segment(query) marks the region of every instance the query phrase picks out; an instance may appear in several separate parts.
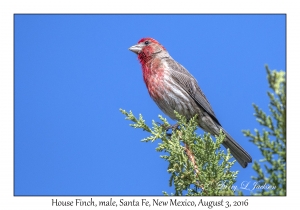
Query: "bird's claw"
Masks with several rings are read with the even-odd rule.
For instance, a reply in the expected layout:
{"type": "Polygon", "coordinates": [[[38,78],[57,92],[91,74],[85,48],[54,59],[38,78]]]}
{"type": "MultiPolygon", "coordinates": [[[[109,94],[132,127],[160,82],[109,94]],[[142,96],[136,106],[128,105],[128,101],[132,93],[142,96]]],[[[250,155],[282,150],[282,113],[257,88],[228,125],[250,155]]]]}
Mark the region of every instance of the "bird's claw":
{"type": "Polygon", "coordinates": [[[170,133],[166,133],[167,136],[170,137],[172,136],[172,134],[175,130],[179,130],[179,125],[177,122],[175,125],[171,125],[166,127],[165,130],[168,131],[170,129],[172,129],[172,132],[170,133]]]}
{"type": "Polygon", "coordinates": [[[166,131],[169,131],[167,130],[172,129],[172,131],[179,130],[179,125],[177,122],[176,124],[168,126],[167,128],[166,126],[166,131]]]}

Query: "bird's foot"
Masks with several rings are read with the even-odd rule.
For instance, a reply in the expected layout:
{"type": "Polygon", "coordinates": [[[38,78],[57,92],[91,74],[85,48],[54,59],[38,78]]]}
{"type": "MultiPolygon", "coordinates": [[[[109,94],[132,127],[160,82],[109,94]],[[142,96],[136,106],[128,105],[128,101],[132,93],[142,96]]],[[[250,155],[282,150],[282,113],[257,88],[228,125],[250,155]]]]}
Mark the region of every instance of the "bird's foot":
{"type": "Polygon", "coordinates": [[[172,134],[175,130],[179,130],[179,124],[177,123],[173,125],[171,125],[166,127],[165,130],[168,131],[170,129],[172,129],[172,132],[170,133],[166,133],[167,136],[170,137],[172,136],[172,134]]]}
{"type": "Polygon", "coordinates": [[[172,131],[179,130],[179,125],[177,122],[176,124],[168,126],[165,128],[167,132],[169,129],[172,129],[172,131]]]}

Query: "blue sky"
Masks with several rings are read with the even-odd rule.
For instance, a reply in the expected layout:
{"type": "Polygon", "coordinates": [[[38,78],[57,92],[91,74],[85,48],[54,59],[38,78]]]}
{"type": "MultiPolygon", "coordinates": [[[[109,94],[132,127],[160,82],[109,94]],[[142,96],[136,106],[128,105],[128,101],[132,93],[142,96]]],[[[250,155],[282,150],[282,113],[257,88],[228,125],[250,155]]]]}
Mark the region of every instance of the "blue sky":
{"type": "MultiPolygon", "coordinates": [[[[286,17],[282,15],[14,15],[14,22],[14,164],[14,195],[162,195],[162,191],[173,192],[168,183],[167,162],[160,158],[161,154],[155,151],[158,142],[152,143],[143,143],[139,141],[149,135],[145,132],[128,127],[130,122],[125,120],[119,109],[132,110],[135,115],[142,114],[150,126],[151,119],[158,120],[157,114],[163,114],[149,96],[142,78],[141,68],[136,55],[127,49],[143,37],[152,37],[159,41],[169,52],[171,56],[185,67],[194,75],[212,106],[221,124],[251,155],[254,161],[262,158],[258,149],[243,136],[241,129],[262,129],[255,120],[252,102],[267,111],[269,102],[266,92],[268,88],[264,64],[268,64],[270,69],[285,70],[286,64],[286,17]]],[[[233,169],[240,171],[236,184],[239,188],[243,181],[251,181],[251,176],[255,175],[251,164],[244,170],[236,163],[233,169]]],[[[199,129],[198,134],[204,133],[199,129]]]]}

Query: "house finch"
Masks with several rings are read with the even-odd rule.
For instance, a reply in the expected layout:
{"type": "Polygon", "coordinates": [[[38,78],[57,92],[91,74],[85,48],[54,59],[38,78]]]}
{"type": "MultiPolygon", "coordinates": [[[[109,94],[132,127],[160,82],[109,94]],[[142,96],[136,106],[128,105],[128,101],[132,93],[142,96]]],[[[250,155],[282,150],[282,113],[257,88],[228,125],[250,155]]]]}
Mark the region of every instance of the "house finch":
{"type": "Polygon", "coordinates": [[[251,156],[225,131],[216,117],[214,112],[210,104],[204,94],[201,90],[195,78],[180,64],[173,59],[166,50],[159,42],[152,38],[142,38],[137,44],[129,48],[129,50],[137,54],[140,62],[142,66],[143,78],[149,93],[151,97],[162,111],[172,119],[176,119],[174,112],[175,109],[179,114],[185,116],[188,120],[197,114],[198,116],[198,126],[205,131],[217,136],[221,129],[226,136],[222,144],[227,148],[229,148],[231,153],[244,169],[247,165],[247,164],[252,162],[251,156]]]}

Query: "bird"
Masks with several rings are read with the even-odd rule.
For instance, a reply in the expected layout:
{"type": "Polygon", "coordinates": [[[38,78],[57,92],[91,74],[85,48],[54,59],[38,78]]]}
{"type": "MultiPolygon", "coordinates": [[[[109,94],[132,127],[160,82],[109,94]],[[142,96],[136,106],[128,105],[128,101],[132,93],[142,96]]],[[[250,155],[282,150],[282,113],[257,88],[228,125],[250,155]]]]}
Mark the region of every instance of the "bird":
{"type": "Polygon", "coordinates": [[[248,164],[252,162],[252,158],[244,148],[235,141],[221,125],[214,112],[209,102],[200,87],[197,81],[186,68],[172,58],[164,46],[155,39],[148,37],[139,40],[137,44],[130,47],[129,50],[136,54],[141,65],[142,69],[143,78],[150,96],[161,110],[172,119],[176,120],[174,110],[188,119],[192,118],[197,114],[198,117],[197,122],[199,127],[205,131],[213,135],[218,135],[221,129],[226,136],[222,143],[225,148],[229,148],[230,152],[240,165],[244,168],[246,168],[248,164]]]}

